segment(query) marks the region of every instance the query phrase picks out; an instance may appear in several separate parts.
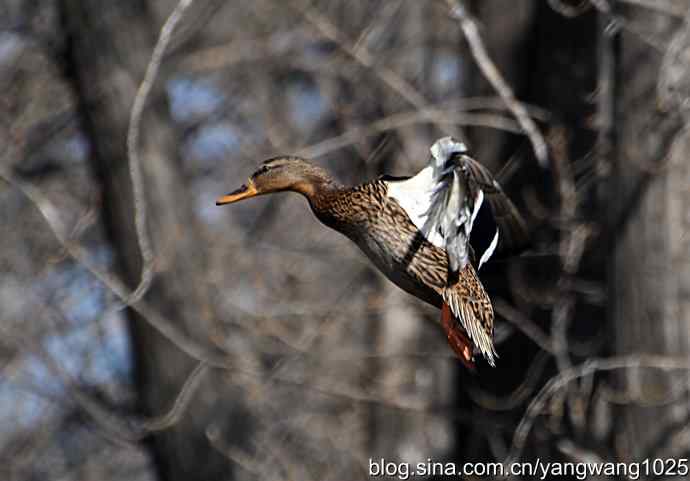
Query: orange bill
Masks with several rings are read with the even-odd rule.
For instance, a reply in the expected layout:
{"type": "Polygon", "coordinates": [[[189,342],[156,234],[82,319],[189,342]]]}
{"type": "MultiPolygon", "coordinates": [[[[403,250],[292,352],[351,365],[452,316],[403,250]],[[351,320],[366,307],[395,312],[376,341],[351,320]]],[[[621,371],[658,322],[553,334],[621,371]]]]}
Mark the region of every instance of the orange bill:
{"type": "Polygon", "coordinates": [[[220,197],[216,200],[216,205],[223,205],[232,203],[258,195],[258,191],[251,180],[246,184],[236,190],[224,196],[220,197]]]}

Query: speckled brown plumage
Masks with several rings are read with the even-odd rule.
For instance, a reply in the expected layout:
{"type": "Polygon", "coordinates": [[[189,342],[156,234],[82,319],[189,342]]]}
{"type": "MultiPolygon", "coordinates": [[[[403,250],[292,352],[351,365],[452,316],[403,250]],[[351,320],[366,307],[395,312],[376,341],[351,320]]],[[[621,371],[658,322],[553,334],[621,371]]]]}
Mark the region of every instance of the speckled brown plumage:
{"type": "MultiPolygon", "coordinates": [[[[335,182],[326,171],[302,159],[294,157],[278,157],[267,161],[241,188],[219,199],[217,204],[226,204],[257,195],[286,190],[298,192],[306,197],[314,213],[321,222],[350,238],[391,281],[407,292],[443,310],[442,323],[451,346],[469,367],[473,366],[472,351],[476,348],[493,366],[496,353],[493,343],[494,312],[489,298],[477,275],[474,265],[470,261],[454,274],[449,274],[448,251],[431,243],[412,221],[405,210],[389,193],[389,179],[382,178],[353,187],[344,187],[335,182]]],[[[469,167],[465,174],[484,190],[494,211],[497,223],[504,223],[507,229],[515,225],[518,237],[523,226],[514,207],[483,167],[478,163],[469,167]]]]}
{"type": "Polygon", "coordinates": [[[407,292],[439,308],[446,302],[478,349],[493,366],[495,353],[492,339],[494,314],[490,300],[479,279],[472,264],[467,264],[449,284],[448,273],[448,261],[446,252],[428,242],[410,220],[407,215],[394,199],[388,197],[386,183],[380,179],[351,188],[343,188],[324,193],[312,206],[317,217],[326,225],[342,233],[355,242],[380,270],[393,282],[407,292]]]}

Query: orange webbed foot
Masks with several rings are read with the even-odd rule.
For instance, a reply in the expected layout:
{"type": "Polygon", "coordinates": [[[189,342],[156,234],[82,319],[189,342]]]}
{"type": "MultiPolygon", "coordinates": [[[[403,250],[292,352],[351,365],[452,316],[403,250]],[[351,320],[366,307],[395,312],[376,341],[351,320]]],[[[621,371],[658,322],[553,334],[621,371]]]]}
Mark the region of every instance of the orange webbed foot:
{"type": "Polygon", "coordinates": [[[462,328],[454,318],[447,303],[443,302],[441,313],[441,325],[447,337],[448,342],[450,346],[462,362],[470,371],[475,372],[474,358],[472,352],[472,343],[468,337],[462,332],[462,328]]]}

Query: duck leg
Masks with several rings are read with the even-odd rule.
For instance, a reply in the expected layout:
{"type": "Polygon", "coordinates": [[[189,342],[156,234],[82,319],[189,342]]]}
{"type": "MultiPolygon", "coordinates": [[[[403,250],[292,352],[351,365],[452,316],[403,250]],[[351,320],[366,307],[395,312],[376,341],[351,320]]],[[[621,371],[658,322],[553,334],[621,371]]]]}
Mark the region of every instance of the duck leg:
{"type": "Polygon", "coordinates": [[[444,302],[442,306],[441,315],[441,325],[447,337],[449,345],[468,369],[473,372],[475,371],[474,359],[472,353],[472,343],[468,337],[462,332],[462,328],[452,314],[449,305],[444,302]]]}

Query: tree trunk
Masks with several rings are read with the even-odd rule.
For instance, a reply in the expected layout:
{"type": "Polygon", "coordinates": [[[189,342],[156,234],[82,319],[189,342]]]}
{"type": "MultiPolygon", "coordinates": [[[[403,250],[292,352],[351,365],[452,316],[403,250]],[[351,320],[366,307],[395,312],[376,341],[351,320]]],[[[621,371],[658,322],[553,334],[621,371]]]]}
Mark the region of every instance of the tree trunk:
{"type": "MultiPolygon", "coordinates": [[[[107,2],[96,0],[64,0],[61,5],[64,24],[69,39],[67,72],[80,103],[81,119],[92,148],[91,161],[104,193],[105,222],[116,250],[122,275],[130,287],[136,287],[140,277],[141,259],[134,224],[134,209],[126,149],[127,130],[130,110],[155,40],[154,29],[145,2],[134,0],[107,2]]],[[[189,208],[187,189],[179,163],[175,135],[162,92],[154,89],[142,123],[140,148],[150,231],[156,258],[156,277],[145,299],[148,304],[191,338],[202,341],[208,339],[214,309],[204,293],[205,259],[194,227],[195,219],[189,208]]],[[[209,446],[205,433],[208,427],[220,423],[222,428],[230,430],[232,441],[242,444],[249,420],[233,392],[222,383],[212,383],[207,379],[195,396],[189,410],[178,425],[152,437],[154,458],[161,480],[207,480],[232,478],[233,465],[209,446]]],[[[166,412],[196,363],[139,316],[130,311],[136,381],[142,412],[152,415],[166,412]]]]}
{"type": "MultiPolygon", "coordinates": [[[[672,98],[665,99],[657,96],[657,83],[673,73],[668,70],[687,64],[662,65],[664,54],[647,44],[637,35],[625,31],[622,38],[620,118],[616,125],[620,143],[613,180],[614,188],[612,211],[615,225],[610,293],[616,341],[615,347],[619,354],[643,353],[688,356],[690,325],[690,216],[690,164],[687,160],[690,139],[687,129],[683,129],[682,106],[672,98]],[[665,102],[666,113],[659,111],[665,102]]],[[[622,376],[626,393],[633,402],[624,408],[623,429],[617,447],[624,460],[674,456],[680,453],[667,450],[688,443],[665,443],[687,425],[687,373],[663,374],[655,370],[627,370],[622,376]],[[665,398],[675,400],[659,407],[640,406],[665,398]]],[[[679,54],[687,55],[686,27],[670,16],[631,10],[631,20],[644,25],[644,31],[661,45],[668,45],[671,40],[681,47],[679,54]]],[[[675,77],[687,83],[687,72],[675,77]]]]}

